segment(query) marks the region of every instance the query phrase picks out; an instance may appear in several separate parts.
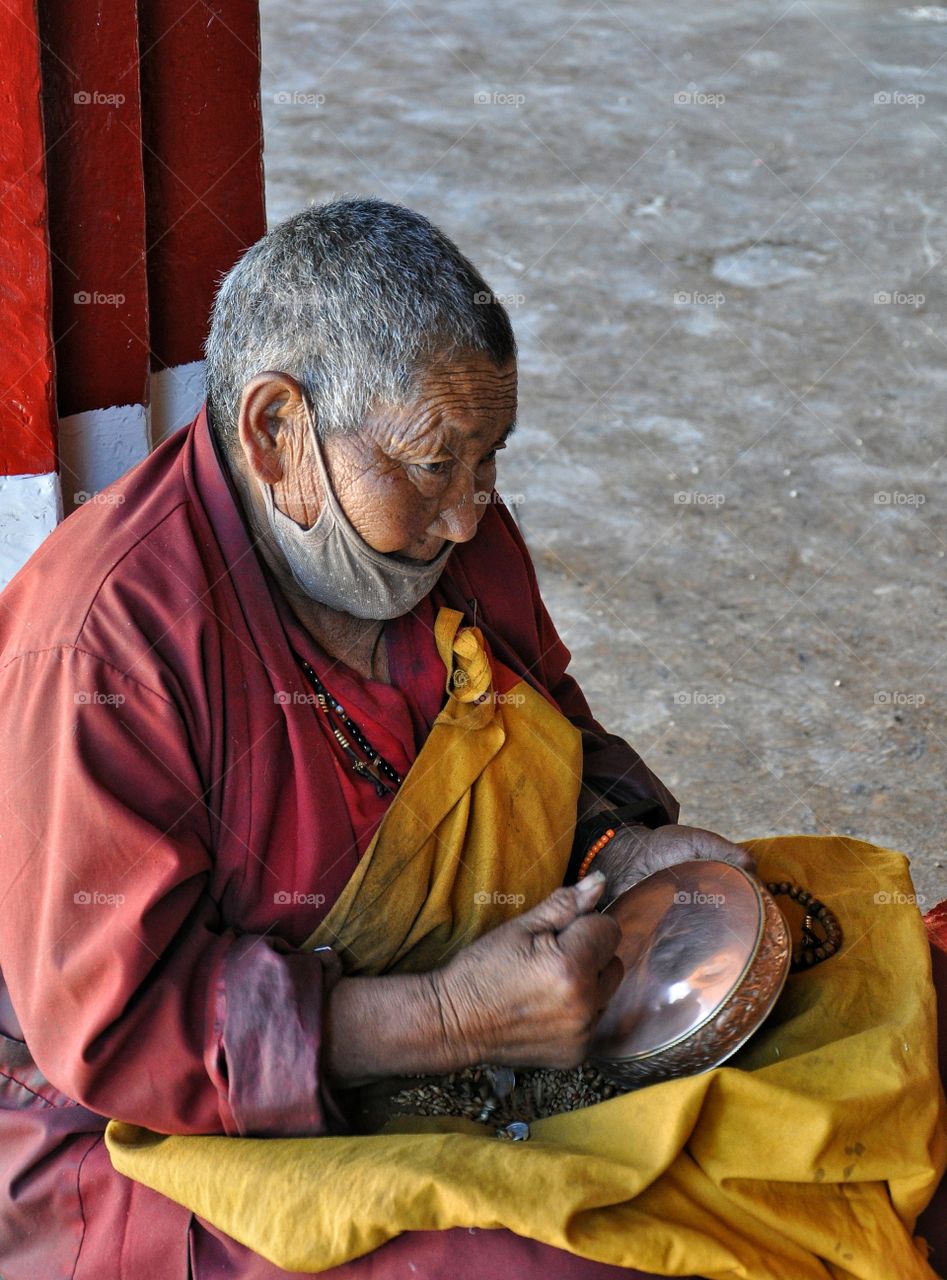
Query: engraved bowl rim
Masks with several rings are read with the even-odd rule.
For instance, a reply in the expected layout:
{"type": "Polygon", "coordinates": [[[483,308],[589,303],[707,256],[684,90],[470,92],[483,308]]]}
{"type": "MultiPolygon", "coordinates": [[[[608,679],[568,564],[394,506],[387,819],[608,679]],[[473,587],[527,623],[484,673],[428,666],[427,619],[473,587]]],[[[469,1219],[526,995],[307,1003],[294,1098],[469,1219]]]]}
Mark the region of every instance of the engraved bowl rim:
{"type": "Polygon", "coordinates": [[[782,924],[780,942],[783,953],[777,982],[759,1017],[753,1020],[746,1033],[736,1044],[702,1071],[714,1069],[735,1054],[763,1024],[774,1008],[789,976],[792,954],[788,924],[779,905],[759,877],[734,864],[718,859],[689,859],[682,863],[659,869],[616,896],[602,910],[606,915],[611,907],[647,881],[688,864],[696,864],[703,868],[712,864],[740,874],[753,890],[759,907],[756,938],[741,971],[725,997],[704,1019],[676,1037],[650,1049],[638,1053],[613,1057],[595,1055],[594,1061],[604,1064],[647,1064],[697,1035],[720,1016],[738,994],[757,960],[765,928],[768,902],[775,908],[776,919],[782,924]]]}

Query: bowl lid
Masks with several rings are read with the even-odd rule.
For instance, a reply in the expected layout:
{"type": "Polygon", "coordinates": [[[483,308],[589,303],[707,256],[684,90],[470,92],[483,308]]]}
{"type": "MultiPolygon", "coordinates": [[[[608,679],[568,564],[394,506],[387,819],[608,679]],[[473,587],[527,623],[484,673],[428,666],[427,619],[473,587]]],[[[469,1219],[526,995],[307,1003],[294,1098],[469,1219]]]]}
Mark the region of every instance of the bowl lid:
{"type": "Polygon", "coordinates": [[[715,1016],[740,984],[753,961],[762,937],[765,915],[762,889],[754,877],[740,868],[714,859],[683,862],[656,872],[620,895],[604,909],[619,922],[623,933],[616,953],[625,967],[625,976],[598,1023],[590,1049],[595,1058],[621,1059],[659,1052],[690,1036],[715,1016]]]}

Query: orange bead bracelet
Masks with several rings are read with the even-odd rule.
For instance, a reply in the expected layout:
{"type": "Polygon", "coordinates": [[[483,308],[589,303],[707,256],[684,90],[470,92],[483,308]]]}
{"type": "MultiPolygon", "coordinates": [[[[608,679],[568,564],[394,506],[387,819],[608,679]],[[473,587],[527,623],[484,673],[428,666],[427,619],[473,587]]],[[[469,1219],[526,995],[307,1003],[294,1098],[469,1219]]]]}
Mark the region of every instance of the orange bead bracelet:
{"type": "Polygon", "coordinates": [[[616,834],[615,829],[609,828],[600,836],[587,852],[581,864],[577,877],[577,882],[584,878],[588,872],[595,858],[607,844],[616,834]]]}

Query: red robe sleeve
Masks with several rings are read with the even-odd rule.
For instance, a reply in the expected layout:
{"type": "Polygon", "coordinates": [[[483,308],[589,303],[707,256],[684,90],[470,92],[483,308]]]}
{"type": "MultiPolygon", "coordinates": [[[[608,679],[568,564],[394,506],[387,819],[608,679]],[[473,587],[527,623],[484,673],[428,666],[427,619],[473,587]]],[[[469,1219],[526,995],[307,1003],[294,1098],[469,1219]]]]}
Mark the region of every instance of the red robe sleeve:
{"type": "MultiPolygon", "coordinates": [[[[0,748],[4,893],[0,922],[0,962],[15,1012],[40,1069],[55,1086],[93,1111],[167,1133],[320,1134],[344,1124],[319,1072],[324,999],[340,973],[333,952],[301,953],[271,936],[240,935],[226,925],[209,891],[213,838],[202,783],[178,709],[165,697],[88,652],[65,646],[19,655],[0,671],[0,748]]],[[[247,856],[266,857],[266,850],[247,850],[247,856]]]]}

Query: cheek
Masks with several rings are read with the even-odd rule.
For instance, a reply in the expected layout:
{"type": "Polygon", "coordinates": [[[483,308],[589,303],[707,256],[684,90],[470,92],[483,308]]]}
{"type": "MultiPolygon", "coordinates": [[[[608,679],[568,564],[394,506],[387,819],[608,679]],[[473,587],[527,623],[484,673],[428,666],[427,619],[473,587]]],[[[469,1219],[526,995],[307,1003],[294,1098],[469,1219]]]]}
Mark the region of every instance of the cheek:
{"type": "Polygon", "coordinates": [[[487,491],[491,490],[495,487],[497,475],[497,461],[495,458],[482,464],[477,472],[477,487],[482,490],[487,491]]]}
{"type": "Polygon", "coordinates": [[[358,533],[372,547],[381,553],[401,552],[412,543],[424,537],[429,526],[437,515],[437,502],[423,497],[409,481],[395,477],[377,477],[361,486],[357,495],[352,494],[345,506],[347,516],[358,533]]]}

